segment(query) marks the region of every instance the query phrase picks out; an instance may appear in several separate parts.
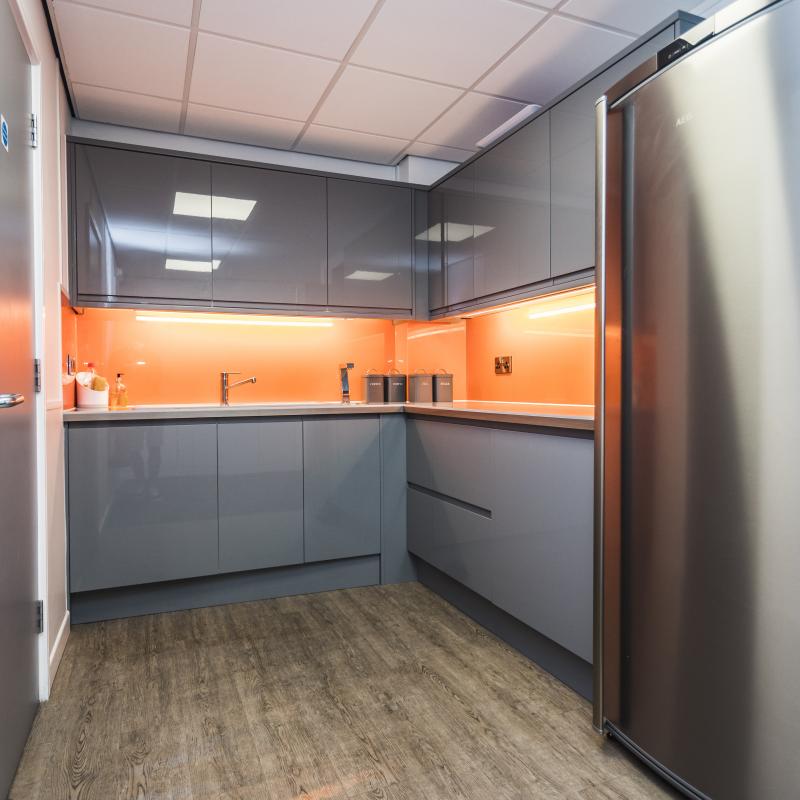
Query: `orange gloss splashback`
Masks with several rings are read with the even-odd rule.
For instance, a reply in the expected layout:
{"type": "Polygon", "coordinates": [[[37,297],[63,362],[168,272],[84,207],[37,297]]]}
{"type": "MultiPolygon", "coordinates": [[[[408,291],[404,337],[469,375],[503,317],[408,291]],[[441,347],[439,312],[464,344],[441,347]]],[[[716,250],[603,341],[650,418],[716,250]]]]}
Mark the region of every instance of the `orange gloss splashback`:
{"type": "Polygon", "coordinates": [[[90,360],[112,382],[116,372],[124,372],[131,405],[220,402],[219,374],[223,370],[240,372],[242,378],[256,375],[257,382],[232,389],[232,403],[338,400],[340,393],[338,364],[351,361],[356,364],[351,373],[351,397],[362,400],[362,375],[368,370],[387,372],[394,367],[402,373],[448,371],[454,375],[454,399],[591,406],[593,402],[594,289],[584,289],[536,299],[501,311],[479,313],[467,319],[430,322],[261,316],[117,309],[87,309],[80,317],[64,309],[64,351],[77,355],[79,370],[90,360]],[[494,356],[512,356],[513,370],[510,375],[495,375],[494,356]]]}
{"type": "Polygon", "coordinates": [[[467,356],[468,396],[470,400],[504,401],[583,405],[592,406],[594,402],[594,318],[595,296],[592,288],[543,297],[496,313],[475,316],[467,320],[466,347],[467,356]],[[512,356],[512,374],[495,375],[493,359],[497,356],[512,356]]]}
{"type": "Polygon", "coordinates": [[[265,317],[248,315],[160,312],[119,309],[88,309],[77,319],[79,368],[87,361],[94,361],[97,371],[113,381],[116,372],[124,372],[131,404],[219,403],[220,397],[220,371],[240,371],[242,379],[255,374],[258,383],[242,385],[231,390],[232,403],[336,400],[340,397],[338,364],[350,361],[356,365],[351,372],[351,397],[362,399],[361,375],[370,368],[382,372],[393,366],[394,339],[392,322],[381,320],[314,319],[299,317],[265,317]]]}

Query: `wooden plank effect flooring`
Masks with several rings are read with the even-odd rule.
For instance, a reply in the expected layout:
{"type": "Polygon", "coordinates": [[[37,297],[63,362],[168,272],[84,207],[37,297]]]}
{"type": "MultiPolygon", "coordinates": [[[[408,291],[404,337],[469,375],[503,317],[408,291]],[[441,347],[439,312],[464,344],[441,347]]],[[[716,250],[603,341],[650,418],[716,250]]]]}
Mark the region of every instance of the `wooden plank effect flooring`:
{"type": "Polygon", "coordinates": [[[577,800],[633,800],[678,797],[617,745],[592,732],[590,705],[423,586],[413,583],[284,598],[75,626],[49,700],[39,711],[11,793],[11,800],[300,800],[506,800],[566,798],[577,800]]]}

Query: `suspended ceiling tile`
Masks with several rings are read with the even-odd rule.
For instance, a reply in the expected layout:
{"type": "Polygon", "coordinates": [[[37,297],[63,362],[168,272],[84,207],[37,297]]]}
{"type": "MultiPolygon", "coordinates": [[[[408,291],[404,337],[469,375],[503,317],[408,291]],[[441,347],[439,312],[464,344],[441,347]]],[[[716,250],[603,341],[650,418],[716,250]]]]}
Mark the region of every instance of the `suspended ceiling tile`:
{"type": "Polygon", "coordinates": [[[553,16],[525,42],[482,81],[476,88],[480,91],[512,97],[528,103],[545,104],[631,43],[633,37],[602,29],[590,24],[553,16]]]}
{"type": "Polygon", "coordinates": [[[189,98],[190,102],[247,112],[304,121],[315,106],[339,65],[334,62],[200,32],[198,38],[189,98]]]}
{"type": "Polygon", "coordinates": [[[349,66],[343,73],[319,110],[315,122],[387,136],[412,139],[461,94],[460,90],[380,72],[349,66]]]}
{"type": "Polygon", "coordinates": [[[61,42],[64,48],[70,77],[73,82],[176,99],[180,99],[183,93],[189,37],[187,29],[59,0],[54,7],[61,42]]]}
{"type": "Polygon", "coordinates": [[[560,10],[589,20],[639,34],[645,33],[683,5],[675,0],[619,0],[569,0],[560,10]]]}
{"type": "Polygon", "coordinates": [[[181,101],[165,99],[81,84],[73,83],[73,89],[79,117],[82,119],[146,129],[170,132],[174,133],[178,132],[181,109],[181,101]]]}
{"type": "Polygon", "coordinates": [[[475,148],[478,141],[524,108],[524,104],[472,92],[463,97],[437,121],[420,135],[421,140],[435,144],[448,145],[464,149],[475,148]]]}
{"type": "Polygon", "coordinates": [[[311,125],[295,148],[298,151],[341,158],[385,164],[392,163],[394,159],[408,144],[407,140],[335,128],[315,124],[311,125]]]}
{"type": "Polygon", "coordinates": [[[414,77],[465,87],[469,87],[531,29],[544,18],[546,12],[508,0],[387,0],[351,58],[351,63],[385,70],[414,77]]]}
{"type": "Polygon", "coordinates": [[[203,0],[200,18],[200,29],[207,31],[335,59],[343,58],[372,10],[376,0],[337,0],[333,2],[321,2],[314,0],[203,0]]]}
{"type": "Polygon", "coordinates": [[[193,0],[151,0],[81,0],[82,4],[107,10],[120,12],[159,21],[167,22],[187,27],[191,24],[193,0]]]}
{"type": "Polygon", "coordinates": [[[296,139],[303,127],[303,122],[281,119],[267,116],[200,105],[189,103],[184,132],[188,135],[265,147],[287,149],[296,139]]]}

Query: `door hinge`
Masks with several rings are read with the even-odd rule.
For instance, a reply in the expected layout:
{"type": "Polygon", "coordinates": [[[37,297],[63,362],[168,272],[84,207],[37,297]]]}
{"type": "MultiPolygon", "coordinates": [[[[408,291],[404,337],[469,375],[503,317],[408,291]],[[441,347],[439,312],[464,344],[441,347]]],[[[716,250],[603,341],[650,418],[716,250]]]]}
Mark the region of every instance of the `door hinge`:
{"type": "Polygon", "coordinates": [[[41,360],[37,358],[38,359],[34,359],[34,389],[35,393],[40,393],[42,390],[41,361],[41,360]]]}
{"type": "Polygon", "coordinates": [[[36,603],[36,619],[37,633],[40,634],[44,632],[44,614],[43,601],[39,599],[36,603]]]}
{"type": "Polygon", "coordinates": [[[39,144],[39,127],[38,116],[35,112],[30,115],[30,143],[32,148],[37,148],[39,144]]]}

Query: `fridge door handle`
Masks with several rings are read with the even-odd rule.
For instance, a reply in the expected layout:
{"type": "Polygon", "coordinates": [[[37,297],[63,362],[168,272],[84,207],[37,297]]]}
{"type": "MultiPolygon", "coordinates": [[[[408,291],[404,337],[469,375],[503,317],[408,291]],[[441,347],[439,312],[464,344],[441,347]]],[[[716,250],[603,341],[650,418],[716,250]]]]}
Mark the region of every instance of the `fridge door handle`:
{"type": "Polygon", "coordinates": [[[595,421],[594,550],[593,692],[593,725],[597,731],[603,732],[604,720],[603,687],[604,683],[603,664],[604,574],[604,503],[605,483],[604,479],[605,437],[604,405],[606,382],[606,350],[605,346],[606,302],[606,188],[607,98],[602,95],[595,104],[596,122],[595,242],[596,286],[595,338],[595,421]]]}
{"type": "Polygon", "coordinates": [[[15,393],[11,393],[9,394],[0,394],[0,409],[12,408],[21,404],[26,400],[23,394],[15,393]]]}

